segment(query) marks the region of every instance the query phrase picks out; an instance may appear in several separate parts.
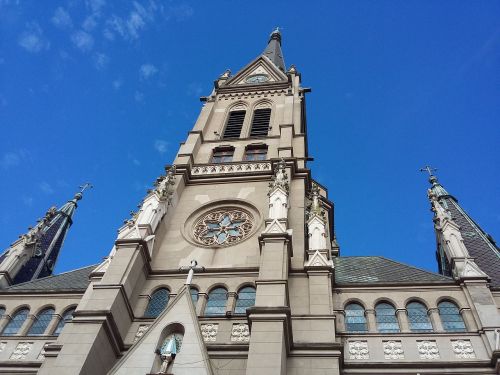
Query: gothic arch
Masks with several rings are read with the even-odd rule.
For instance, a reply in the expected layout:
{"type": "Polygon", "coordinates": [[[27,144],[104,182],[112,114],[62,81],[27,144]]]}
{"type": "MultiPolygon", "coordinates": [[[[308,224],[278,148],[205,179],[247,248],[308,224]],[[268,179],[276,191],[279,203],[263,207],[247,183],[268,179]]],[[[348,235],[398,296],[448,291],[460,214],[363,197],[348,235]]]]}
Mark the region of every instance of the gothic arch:
{"type": "MultiPolygon", "coordinates": [[[[373,308],[374,309],[377,304],[382,303],[386,303],[391,305],[397,310],[399,309],[398,305],[395,301],[388,297],[378,297],[378,298],[374,300],[372,309],[373,308]]],[[[404,308],[403,306],[402,308],[404,308]]]]}
{"type": "Polygon", "coordinates": [[[350,304],[357,304],[363,307],[363,308],[366,312],[366,306],[364,302],[360,299],[356,298],[350,298],[345,301],[344,300],[343,306],[343,310],[345,310],[345,307],[349,305],[350,304]]]}
{"type": "Polygon", "coordinates": [[[428,302],[428,301],[425,300],[419,297],[412,296],[407,298],[404,303],[404,308],[407,308],[407,305],[412,302],[417,302],[423,304],[426,308],[428,310],[431,308],[428,302]]]}
{"type": "Polygon", "coordinates": [[[455,298],[450,296],[440,296],[436,301],[436,306],[437,306],[442,302],[450,302],[454,304],[458,307],[459,310],[461,310],[465,307],[455,298]]]}
{"type": "Polygon", "coordinates": [[[49,308],[54,310],[54,313],[58,313],[56,311],[56,307],[52,304],[47,304],[37,309],[35,313],[33,313],[33,315],[38,316],[39,313],[49,308]]]}
{"type": "Polygon", "coordinates": [[[164,284],[159,284],[161,285],[157,285],[151,289],[150,293],[148,294],[150,298],[155,292],[156,292],[161,289],[167,289],[167,290],[170,295],[171,291],[171,288],[168,286],[164,284]]]}
{"type": "Polygon", "coordinates": [[[241,283],[235,288],[236,292],[237,292],[243,288],[246,287],[252,287],[256,289],[256,287],[255,283],[249,282],[250,281],[246,281],[241,283]]]}
{"type": "Polygon", "coordinates": [[[227,284],[222,282],[217,282],[219,283],[213,284],[206,290],[206,293],[207,295],[215,289],[217,288],[221,288],[225,289],[228,294],[230,289],[227,284]]]}
{"type": "Polygon", "coordinates": [[[229,115],[229,113],[232,111],[242,110],[246,111],[244,120],[243,124],[243,128],[245,127],[245,123],[247,119],[248,112],[250,107],[249,103],[240,99],[225,108],[223,120],[220,125],[218,131],[221,137],[224,133],[228,121],[229,115]]]}

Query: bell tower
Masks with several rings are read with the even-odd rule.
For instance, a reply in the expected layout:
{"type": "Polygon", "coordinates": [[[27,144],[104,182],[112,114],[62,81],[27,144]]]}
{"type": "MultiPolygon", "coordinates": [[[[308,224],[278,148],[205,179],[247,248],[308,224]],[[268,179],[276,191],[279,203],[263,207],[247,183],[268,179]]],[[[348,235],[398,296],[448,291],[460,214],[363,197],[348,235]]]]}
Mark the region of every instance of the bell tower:
{"type": "MultiPolygon", "coordinates": [[[[71,325],[65,329],[60,340],[74,340],[74,335],[85,330],[87,341],[79,343],[78,355],[74,355],[70,346],[64,346],[53,364],[46,362],[41,369],[61,368],[70,360],[74,373],[106,374],[113,366],[112,373],[156,373],[160,372],[156,332],[161,329],[150,308],[160,289],[167,298],[165,312],[157,318],[168,326],[167,320],[175,319],[174,308],[185,291],[186,270],[194,259],[204,270],[196,273],[190,289],[195,307],[193,320],[198,322],[210,362],[214,367],[232,357],[241,374],[286,374],[288,366],[300,370],[301,363],[296,357],[317,357],[334,373],[338,373],[341,344],[336,342],[332,300],[333,267],[332,256],[339,250],[333,247],[333,203],[328,200],[326,189],[312,179],[307,163],[309,159],[306,134],[305,94],[311,90],[301,86],[301,75],[294,65],[286,68],[281,47],[282,39],[280,31],[276,29],[270,36],[264,51],[234,75],[228,70],[216,79],[211,94],[201,98],[203,105],[199,117],[180,148],[172,166],[167,166],[165,175],[158,178],[154,187],[144,199],[138,212],[121,228],[109,257],[93,272],[91,284],[76,311],[71,325]],[[131,337],[146,323],[153,327],[129,349],[131,337]],[[127,358],[126,350],[144,353],[140,363],[127,358]],[[101,361],[97,370],[90,359],[98,354],[101,361]],[[224,347],[224,354],[212,356],[220,347],[224,347]]],[[[188,346],[182,346],[167,368],[175,374],[189,373],[187,368],[175,363],[187,362],[188,346]]],[[[183,340],[194,339],[186,332],[183,340]]],[[[203,373],[211,373],[207,366],[203,373]]],[[[199,353],[197,359],[207,356],[199,353]]]]}

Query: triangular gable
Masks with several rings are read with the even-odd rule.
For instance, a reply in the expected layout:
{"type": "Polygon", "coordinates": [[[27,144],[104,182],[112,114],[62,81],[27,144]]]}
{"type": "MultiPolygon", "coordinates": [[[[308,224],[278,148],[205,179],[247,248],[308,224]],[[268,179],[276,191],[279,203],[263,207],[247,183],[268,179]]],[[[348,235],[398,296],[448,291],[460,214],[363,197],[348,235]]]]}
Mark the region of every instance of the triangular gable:
{"type": "Polygon", "coordinates": [[[270,223],[269,223],[263,232],[263,234],[276,233],[286,233],[287,231],[285,227],[276,219],[275,219],[270,223]]]}
{"type": "Polygon", "coordinates": [[[333,269],[333,263],[332,261],[327,259],[317,250],[315,252],[305,264],[305,267],[332,267],[333,269]]]}
{"type": "Polygon", "coordinates": [[[241,70],[228,80],[226,82],[223,86],[250,84],[245,81],[249,77],[258,74],[265,74],[269,76],[269,80],[264,83],[286,82],[288,79],[285,73],[278,69],[273,62],[264,56],[259,56],[249,64],[241,70]]]}
{"type": "Polygon", "coordinates": [[[153,364],[160,362],[159,357],[155,352],[161,344],[162,336],[166,327],[172,324],[181,324],[184,328],[184,334],[181,347],[173,363],[172,373],[179,375],[202,374],[213,375],[205,345],[189,290],[186,286],[160,315],[143,335],[116,364],[108,374],[113,375],[142,375],[151,373],[158,370],[153,369],[153,364]]]}

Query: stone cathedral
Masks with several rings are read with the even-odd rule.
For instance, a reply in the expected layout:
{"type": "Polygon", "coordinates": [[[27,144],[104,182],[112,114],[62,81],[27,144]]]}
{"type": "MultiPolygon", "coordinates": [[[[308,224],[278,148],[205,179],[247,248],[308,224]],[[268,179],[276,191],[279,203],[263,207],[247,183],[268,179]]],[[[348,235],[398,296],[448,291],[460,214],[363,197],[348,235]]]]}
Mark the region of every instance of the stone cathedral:
{"type": "Polygon", "coordinates": [[[433,273],[378,256],[342,257],[335,235],[334,206],[324,186],[314,180],[308,162],[306,95],[311,89],[302,86],[299,69],[284,64],[281,33],[274,30],[263,53],[235,74],[227,70],[216,80],[211,95],[202,98],[203,105],[199,117],[172,162],[144,198],[138,211],[120,228],[110,253],[102,263],[56,275],[52,272],[86,186],[62,207],[55,207],[0,255],[0,374],[83,375],[144,375],[148,374],[209,375],[468,374],[500,374],[500,252],[494,241],[462,208],[455,197],[444,189],[430,167],[428,198],[432,208],[439,273],[433,273]]]}

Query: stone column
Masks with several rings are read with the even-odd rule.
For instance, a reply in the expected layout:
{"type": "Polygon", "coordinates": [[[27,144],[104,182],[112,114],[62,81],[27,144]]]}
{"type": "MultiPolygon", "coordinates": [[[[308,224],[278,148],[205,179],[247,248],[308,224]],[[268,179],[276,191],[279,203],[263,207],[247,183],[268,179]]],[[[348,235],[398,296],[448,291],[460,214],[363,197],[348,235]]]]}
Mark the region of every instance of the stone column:
{"type": "Polygon", "coordinates": [[[198,316],[203,316],[208,299],[208,294],[206,293],[202,293],[200,292],[198,296],[198,301],[196,307],[196,312],[198,316]]]}
{"type": "Polygon", "coordinates": [[[17,335],[24,336],[26,336],[27,335],[30,328],[36,321],[37,319],[36,315],[30,314],[29,314],[27,318],[23,323],[19,330],[18,329],[17,335]]]}
{"type": "Polygon", "coordinates": [[[139,295],[136,306],[135,305],[134,311],[134,315],[137,317],[143,317],[147,308],[148,305],[151,298],[151,296],[146,294],[147,295],[139,295]]]}
{"type": "Polygon", "coordinates": [[[56,314],[53,314],[52,318],[48,326],[47,325],[46,334],[49,335],[53,335],[54,332],[59,322],[62,318],[62,316],[58,314],[54,313],[56,314]]]}
{"type": "Polygon", "coordinates": [[[399,324],[401,333],[402,332],[410,332],[409,322],[408,318],[407,311],[406,309],[398,309],[396,310],[396,314],[399,324]]]}
{"type": "Polygon", "coordinates": [[[226,316],[230,316],[232,315],[234,311],[234,307],[236,302],[237,297],[237,293],[233,292],[228,292],[228,297],[226,305],[226,316]]]}
{"type": "Polygon", "coordinates": [[[476,331],[478,328],[473,316],[472,312],[470,308],[463,308],[459,311],[465,323],[467,331],[476,331]]]}
{"type": "Polygon", "coordinates": [[[366,309],[365,312],[366,320],[367,318],[368,330],[370,332],[378,332],[376,324],[376,320],[375,311],[374,309],[366,309]]]}
{"type": "Polygon", "coordinates": [[[8,314],[3,314],[0,318],[0,333],[2,333],[7,324],[10,322],[11,318],[12,317],[8,314]]]}
{"type": "Polygon", "coordinates": [[[436,307],[432,308],[429,308],[428,313],[431,322],[434,330],[436,332],[442,332],[444,331],[441,320],[439,314],[439,309],[436,307]]]}

